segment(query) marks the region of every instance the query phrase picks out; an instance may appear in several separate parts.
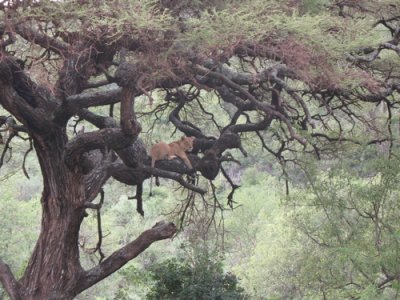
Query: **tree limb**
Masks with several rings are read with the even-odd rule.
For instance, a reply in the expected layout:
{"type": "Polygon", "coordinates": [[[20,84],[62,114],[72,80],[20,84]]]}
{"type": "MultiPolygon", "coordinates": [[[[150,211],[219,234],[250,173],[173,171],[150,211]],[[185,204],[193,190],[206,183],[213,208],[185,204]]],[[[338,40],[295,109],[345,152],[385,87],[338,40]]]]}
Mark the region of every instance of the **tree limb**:
{"type": "Polygon", "coordinates": [[[171,238],[176,232],[176,226],[172,223],[168,223],[164,221],[161,221],[152,228],[144,232],[135,240],[115,252],[97,266],[90,270],[84,273],[76,288],[76,292],[77,294],[85,290],[115,272],[131,260],[136,257],[150,246],[154,242],[165,239],[171,238]]]}
{"type": "MultiPolygon", "coordinates": [[[[51,128],[48,117],[49,112],[45,113],[42,109],[36,109],[40,106],[46,106],[47,102],[44,98],[39,96],[39,91],[43,90],[38,88],[35,84],[23,71],[18,65],[18,63],[12,57],[7,57],[0,61],[0,88],[2,92],[0,96],[0,104],[27,128],[30,128],[30,131],[49,134],[49,128],[51,128]]],[[[21,127],[16,129],[23,131],[23,127],[21,127]]]]}
{"type": "Polygon", "coordinates": [[[10,269],[8,265],[4,263],[2,259],[0,257],[0,281],[12,300],[18,300],[22,299],[20,294],[21,288],[15,278],[10,269]]]}
{"type": "Polygon", "coordinates": [[[95,126],[100,129],[107,128],[116,128],[119,126],[118,125],[115,119],[111,117],[107,117],[99,115],[90,111],[87,109],[82,109],[77,113],[79,117],[89,122],[95,126]]]}
{"type": "Polygon", "coordinates": [[[120,102],[122,88],[116,88],[114,89],[105,91],[97,92],[83,93],[75,95],[68,96],[63,104],[64,105],[59,106],[54,113],[54,120],[63,119],[68,119],[75,114],[79,112],[80,109],[96,106],[100,106],[104,105],[113,104],[120,102]]]}
{"type": "MultiPolygon", "coordinates": [[[[209,76],[216,79],[221,81],[228,87],[239,92],[240,93],[253,103],[256,108],[263,111],[269,115],[279,119],[286,125],[290,135],[290,138],[296,140],[303,145],[306,145],[307,141],[303,138],[297,135],[292,125],[286,116],[277,110],[271,105],[267,103],[258,101],[252,94],[241,86],[222,74],[211,70],[199,65],[195,65],[194,70],[200,75],[205,76],[209,76]]],[[[267,70],[270,74],[279,72],[273,68],[267,70]]],[[[281,68],[281,65],[278,65],[277,68],[281,68]]]]}
{"type": "Polygon", "coordinates": [[[65,163],[72,169],[76,168],[79,164],[79,160],[81,159],[83,154],[92,150],[101,149],[112,149],[116,151],[124,149],[131,146],[135,139],[135,137],[133,136],[129,138],[122,131],[120,128],[105,128],[97,131],[85,133],[78,135],[69,141],[66,146],[64,152],[65,158],[65,163]]]}

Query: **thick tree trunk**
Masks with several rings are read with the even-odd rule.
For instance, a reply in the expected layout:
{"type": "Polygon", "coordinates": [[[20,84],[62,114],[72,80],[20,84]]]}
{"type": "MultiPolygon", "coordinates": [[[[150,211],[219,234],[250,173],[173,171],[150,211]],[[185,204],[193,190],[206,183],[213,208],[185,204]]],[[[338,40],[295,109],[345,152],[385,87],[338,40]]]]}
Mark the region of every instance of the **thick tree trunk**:
{"type": "Polygon", "coordinates": [[[6,264],[0,258],[0,281],[5,288],[12,300],[39,300],[48,299],[59,300],[72,299],[77,295],[113,273],[148,248],[153,242],[170,238],[177,232],[174,223],[160,222],[151,228],[143,232],[139,237],[113,253],[101,263],[89,270],[84,270],[80,264],[78,242],[80,226],[85,215],[85,208],[88,204],[86,197],[94,197],[94,192],[87,195],[84,178],[80,171],[79,162],[75,162],[76,170],[72,170],[65,164],[64,151],[67,141],[67,137],[63,129],[50,131],[46,136],[32,134],[35,147],[43,175],[42,214],[41,231],[38,240],[23,277],[17,281],[6,264]]]}
{"type": "Polygon", "coordinates": [[[68,137],[61,131],[56,134],[52,134],[51,138],[34,137],[36,151],[38,156],[43,175],[43,183],[44,187],[41,201],[42,207],[42,218],[41,231],[36,245],[26,270],[20,281],[22,299],[72,299],[75,295],[73,291],[83,271],[79,259],[78,239],[80,226],[84,216],[85,189],[82,177],[68,169],[64,163],[63,156],[63,149],[68,137]]]}

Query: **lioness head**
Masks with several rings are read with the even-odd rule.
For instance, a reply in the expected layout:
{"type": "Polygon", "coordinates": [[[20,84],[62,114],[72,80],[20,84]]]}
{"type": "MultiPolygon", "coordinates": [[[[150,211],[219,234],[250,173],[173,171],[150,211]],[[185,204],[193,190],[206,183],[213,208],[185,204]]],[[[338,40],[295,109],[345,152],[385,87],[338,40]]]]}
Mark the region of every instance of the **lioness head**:
{"type": "Polygon", "coordinates": [[[185,152],[187,151],[191,151],[193,148],[193,142],[195,138],[196,137],[187,137],[183,136],[181,139],[179,144],[180,144],[182,148],[185,152]]]}

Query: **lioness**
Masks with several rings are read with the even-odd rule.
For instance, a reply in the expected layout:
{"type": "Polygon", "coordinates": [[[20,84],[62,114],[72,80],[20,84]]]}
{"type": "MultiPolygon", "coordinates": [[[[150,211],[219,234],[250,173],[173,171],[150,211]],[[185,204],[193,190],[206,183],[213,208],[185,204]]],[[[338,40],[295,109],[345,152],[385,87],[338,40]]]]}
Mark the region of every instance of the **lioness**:
{"type": "MultiPolygon", "coordinates": [[[[156,160],[162,160],[166,159],[170,160],[177,157],[181,158],[190,169],[192,169],[191,163],[186,154],[186,151],[191,151],[193,148],[193,142],[196,137],[187,137],[183,136],[181,139],[168,144],[164,142],[160,142],[153,145],[150,152],[151,160],[151,167],[154,168],[156,160]]],[[[150,188],[150,196],[152,196],[152,183],[153,175],[151,175],[150,188]]]]}

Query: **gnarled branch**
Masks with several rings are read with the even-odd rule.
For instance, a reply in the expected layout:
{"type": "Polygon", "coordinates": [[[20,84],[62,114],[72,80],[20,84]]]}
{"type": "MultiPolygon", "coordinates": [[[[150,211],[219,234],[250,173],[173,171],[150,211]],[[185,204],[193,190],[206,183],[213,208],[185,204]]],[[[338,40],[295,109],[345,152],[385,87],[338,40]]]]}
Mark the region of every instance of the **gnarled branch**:
{"type": "Polygon", "coordinates": [[[116,251],[101,263],[97,266],[90,270],[89,270],[82,275],[82,279],[77,284],[76,292],[78,293],[92,286],[116,271],[145,250],[154,242],[165,239],[171,238],[176,232],[176,226],[172,223],[168,223],[163,221],[158,223],[152,228],[142,233],[139,237],[122,248],[116,251]]]}

